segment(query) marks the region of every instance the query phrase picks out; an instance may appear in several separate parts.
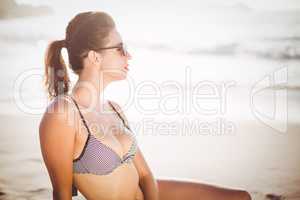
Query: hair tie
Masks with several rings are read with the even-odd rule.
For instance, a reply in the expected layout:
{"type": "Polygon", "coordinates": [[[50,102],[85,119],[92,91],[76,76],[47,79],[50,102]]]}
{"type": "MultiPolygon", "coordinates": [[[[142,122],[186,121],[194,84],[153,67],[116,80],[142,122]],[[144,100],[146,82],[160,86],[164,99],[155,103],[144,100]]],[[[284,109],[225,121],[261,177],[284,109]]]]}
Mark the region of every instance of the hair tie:
{"type": "Polygon", "coordinates": [[[66,47],[66,40],[64,39],[59,42],[61,42],[61,46],[64,47],[66,47]]]}

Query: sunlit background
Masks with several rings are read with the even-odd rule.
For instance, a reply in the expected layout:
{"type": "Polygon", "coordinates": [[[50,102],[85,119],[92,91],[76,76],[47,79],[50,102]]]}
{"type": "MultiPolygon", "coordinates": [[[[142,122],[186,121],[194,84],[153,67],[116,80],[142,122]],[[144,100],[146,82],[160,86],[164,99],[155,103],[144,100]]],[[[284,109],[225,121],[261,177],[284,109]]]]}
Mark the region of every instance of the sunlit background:
{"type": "MultiPolygon", "coordinates": [[[[139,145],[156,177],[190,180],[226,187],[243,189],[249,191],[254,199],[261,200],[273,196],[279,199],[300,199],[300,89],[300,2],[296,0],[267,0],[161,1],[94,1],[22,0],[0,0],[0,64],[2,68],[0,83],[1,90],[0,101],[1,132],[0,141],[0,199],[49,199],[51,195],[51,185],[40,153],[38,135],[38,126],[40,118],[49,102],[46,98],[42,83],[44,52],[49,41],[63,38],[68,21],[79,12],[91,10],[105,11],[113,17],[125,43],[133,57],[130,62],[128,80],[111,84],[105,91],[105,97],[119,103],[123,108],[135,132],[139,145]],[[226,93],[216,98],[201,99],[196,103],[191,103],[196,86],[204,81],[219,88],[225,83],[232,83],[226,93]],[[234,127],[230,133],[208,133],[193,126],[198,122],[223,130],[221,123],[234,127]],[[199,105],[204,109],[215,109],[215,113],[209,115],[194,108],[199,105]],[[159,89],[158,98],[140,98],[141,94],[154,96],[159,89]],[[258,86],[267,88],[256,93],[258,86]],[[166,125],[166,129],[161,129],[159,125],[166,125]],[[169,115],[166,110],[175,111],[169,115]],[[157,112],[150,113],[145,109],[157,112]]],[[[211,95],[211,88],[200,87],[200,92],[211,95]]],[[[73,84],[77,77],[70,71],[73,84]]],[[[65,48],[63,57],[67,58],[65,48]]]]}

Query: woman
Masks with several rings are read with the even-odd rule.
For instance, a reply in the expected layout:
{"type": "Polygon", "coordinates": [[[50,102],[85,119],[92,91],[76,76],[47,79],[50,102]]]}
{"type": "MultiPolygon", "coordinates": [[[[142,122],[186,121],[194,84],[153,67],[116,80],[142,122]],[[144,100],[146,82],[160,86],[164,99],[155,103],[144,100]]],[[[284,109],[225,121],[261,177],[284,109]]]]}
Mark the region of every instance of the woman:
{"type": "Polygon", "coordinates": [[[110,101],[103,101],[101,97],[107,85],[114,81],[125,79],[128,71],[128,61],[131,57],[124,47],[122,39],[115,26],[113,19],[107,14],[103,12],[86,12],[76,15],[67,26],[65,39],[52,42],[47,49],[45,61],[45,82],[49,95],[52,100],[43,117],[40,124],[40,141],[42,154],[50,177],[53,189],[53,200],[69,200],[79,191],[89,200],[96,200],[105,199],[115,200],[119,199],[126,200],[143,199],[147,200],[204,199],[210,200],[215,199],[250,199],[249,194],[243,191],[223,189],[202,184],[167,180],[155,180],[138,146],[124,114],[117,103],[110,101]],[[69,92],[70,86],[66,67],[61,55],[61,50],[64,46],[67,50],[71,69],[78,75],[78,79],[71,92],[69,92]]]}

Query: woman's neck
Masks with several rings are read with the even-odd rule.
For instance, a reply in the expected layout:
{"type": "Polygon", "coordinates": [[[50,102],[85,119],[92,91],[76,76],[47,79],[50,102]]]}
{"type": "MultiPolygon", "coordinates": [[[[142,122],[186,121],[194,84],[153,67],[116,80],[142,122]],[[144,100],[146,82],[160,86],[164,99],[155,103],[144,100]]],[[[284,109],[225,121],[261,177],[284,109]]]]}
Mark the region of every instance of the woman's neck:
{"type": "Polygon", "coordinates": [[[89,68],[91,69],[82,70],[76,83],[72,91],[72,96],[77,100],[80,105],[88,109],[90,109],[94,111],[97,110],[101,109],[100,105],[103,105],[104,98],[104,91],[106,87],[111,81],[106,77],[104,77],[103,73],[93,68],[89,68]]]}

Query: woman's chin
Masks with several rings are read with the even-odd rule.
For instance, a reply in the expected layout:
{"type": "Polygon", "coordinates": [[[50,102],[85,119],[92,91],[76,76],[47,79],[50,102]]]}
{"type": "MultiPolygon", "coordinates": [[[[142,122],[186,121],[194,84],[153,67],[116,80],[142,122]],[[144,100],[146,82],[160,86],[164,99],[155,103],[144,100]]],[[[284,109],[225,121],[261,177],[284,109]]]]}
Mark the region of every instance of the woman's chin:
{"type": "Polygon", "coordinates": [[[114,77],[115,82],[116,81],[119,81],[127,79],[127,73],[125,73],[116,77],[114,77]]]}

